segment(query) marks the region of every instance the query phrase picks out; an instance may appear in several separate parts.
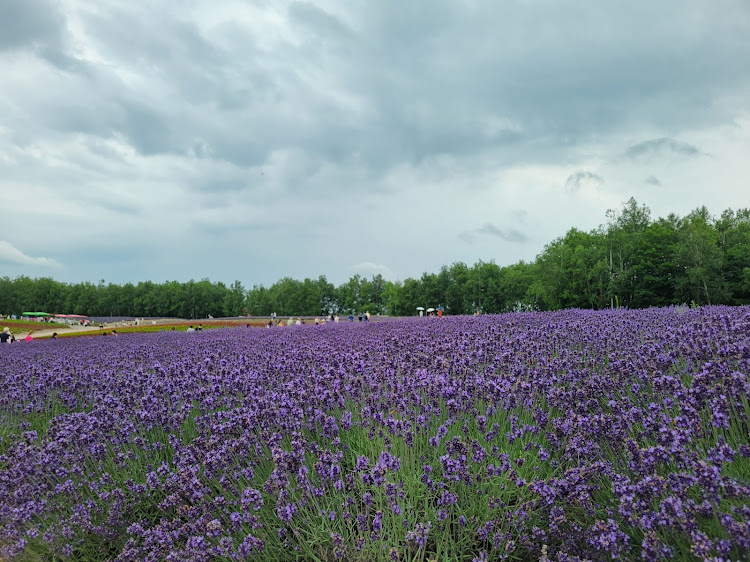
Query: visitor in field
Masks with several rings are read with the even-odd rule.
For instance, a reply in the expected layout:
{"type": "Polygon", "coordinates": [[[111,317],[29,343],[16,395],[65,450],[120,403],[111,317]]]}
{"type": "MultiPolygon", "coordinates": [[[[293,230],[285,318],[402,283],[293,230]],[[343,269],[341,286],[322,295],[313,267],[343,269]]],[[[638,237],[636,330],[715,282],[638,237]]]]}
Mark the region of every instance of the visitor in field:
{"type": "Polygon", "coordinates": [[[0,334],[0,343],[10,343],[11,337],[11,333],[8,327],[4,327],[3,331],[0,334]]]}
{"type": "Polygon", "coordinates": [[[192,333],[196,331],[195,330],[192,325],[190,325],[187,330],[188,333],[192,333]]]}
{"type": "Polygon", "coordinates": [[[59,335],[55,332],[54,332],[51,337],[51,339],[57,339],[57,335],[59,335]]]}

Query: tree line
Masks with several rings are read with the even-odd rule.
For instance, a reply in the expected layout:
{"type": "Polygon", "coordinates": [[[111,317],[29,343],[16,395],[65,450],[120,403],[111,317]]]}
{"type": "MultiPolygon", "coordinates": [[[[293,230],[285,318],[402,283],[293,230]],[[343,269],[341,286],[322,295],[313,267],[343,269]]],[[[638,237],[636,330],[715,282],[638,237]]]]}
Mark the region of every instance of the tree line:
{"type": "Polygon", "coordinates": [[[494,313],[517,310],[554,310],[564,308],[648,307],[675,304],[750,304],[750,209],[726,210],[716,219],[704,205],[682,218],[674,214],[653,220],[649,209],[632,198],[618,211],[607,211],[607,222],[588,233],[575,228],[546,245],[534,261],[504,266],[481,261],[469,266],[459,261],[442,267],[438,273],[424,273],[420,278],[394,282],[377,275],[368,277],[355,275],[337,288],[323,276],[301,281],[286,277],[267,287],[258,284],[247,290],[239,280],[229,285],[207,280],[125,283],[64,283],[48,278],[0,277],[0,314],[21,314],[24,310],[103,316],[139,316],[197,318],[249,315],[267,316],[273,312],[283,316],[294,315],[348,314],[368,311],[372,314],[415,315],[417,307],[443,306],[447,314],[494,313]]]}

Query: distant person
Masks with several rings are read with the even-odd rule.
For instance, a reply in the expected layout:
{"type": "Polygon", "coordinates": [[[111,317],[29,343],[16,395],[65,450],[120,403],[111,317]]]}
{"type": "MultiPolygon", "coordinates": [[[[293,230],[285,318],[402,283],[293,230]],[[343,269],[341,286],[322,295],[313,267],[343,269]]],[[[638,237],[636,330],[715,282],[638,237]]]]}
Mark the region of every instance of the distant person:
{"type": "Polygon", "coordinates": [[[190,325],[187,330],[188,333],[192,333],[196,331],[195,330],[192,325],[190,325]]]}
{"type": "Polygon", "coordinates": [[[0,343],[10,343],[11,337],[11,333],[8,327],[4,327],[2,333],[0,333],[0,343]]]}
{"type": "Polygon", "coordinates": [[[354,315],[352,314],[350,314],[348,318],[349,318],[349,322],[354,322],[354,315]]]}
{"type": "Polygon", "coordinates": [[[111,331],[112,336],[116,336],[118,335],[116,331],[117,330],[112,330],[112,333],[111,331]]]}
{"type": "Polygon", "coordinates": [[[202,322],[201,325],[200,323],[196,329],[196,331],[203,331],[203,329],[202,322]]]}
{"type": "Polygon", "coordinates": [[[317,316],[315,319],[315,324],[316,326],[320,324],[320,320],[317,316]]]}
{"type": "Polygon", "coordinates": [[[423,310],[419,310],[419,317],[423,317],[424,313],[424,311],[423,310]]]}
{"type": "Polygon", "coordinates": [[[291,326],[294,325],[294,319],[290,316],[288,320],[287,321],[287,326],[291,326]]]}
{"type": "Polygon", "coordinates": [[[442,309],[438,309],[437,314],[439,318],[442,318],[443,314],[443,310],[442,309]]]}
{"type": "Polygon", "coordinates": [[[174,326],[172,326],[171,329],[171,331],[176,331],[176,327],[174,326]]]}
{"type": "Polygon", "coordinates": [[[55,332],[54,332],[51,337],[51,339],[57,339],[57,335],[59,335],[55,332]]]}

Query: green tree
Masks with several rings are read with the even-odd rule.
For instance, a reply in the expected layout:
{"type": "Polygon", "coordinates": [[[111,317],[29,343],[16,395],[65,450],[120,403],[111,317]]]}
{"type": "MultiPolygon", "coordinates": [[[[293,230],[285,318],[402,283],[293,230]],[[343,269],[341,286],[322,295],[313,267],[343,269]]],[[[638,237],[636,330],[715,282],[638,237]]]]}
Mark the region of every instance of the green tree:
{"type": "Polygon", "coordinates": [[[631,306],[635,298],[636,288],[639,279],[635,270],[636,249],[642,242],[642,238],[646,229],[651,222],[650,211],[646,205],[640,206],[632,196],[623,206],[619,213],[609,210],[607,214],[609,222],[606,232],[610,280],[609,286],[610,306],[614,306],[615,300],[624,305],[631,306]]]}
{"type": "Polygon", "coordinates": [[[678,232],[678,242],[676,256],[678,266],[683,272],[676,281],[676,292],[678,298],[700,304],[714,304],[725,301],[727,296],[721,274],[722,270],[722,253],[718,243],[717,231],[712,227],[712,219],[706,207],[704,206],[693,211],[684,219],[678,232]]]}
{"type": "Polygon", "coordinates": [[[736,213],[729,209],[723,212],[716,224],[717,236],[717,242],[722,252],[722,277],[728,292],[727,303],[737,305],[750,304],[750,286],[747,281],[750,277],[750,209],[739,209],[736,213]]]}

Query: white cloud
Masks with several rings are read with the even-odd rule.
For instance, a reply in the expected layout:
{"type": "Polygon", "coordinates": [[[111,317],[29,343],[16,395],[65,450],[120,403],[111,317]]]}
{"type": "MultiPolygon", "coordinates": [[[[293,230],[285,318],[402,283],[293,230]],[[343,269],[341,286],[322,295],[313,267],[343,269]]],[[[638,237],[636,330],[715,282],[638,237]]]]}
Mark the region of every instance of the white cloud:
{"type": "Polygon", "coordinates": [[[392,273],[389,267],[369,262],[364,262],[350,266],[350,270],[355,273],[367,276],[375,275],[379,274],[386,278],[392,277],[392,273]]]}
{"type": "Polygon", "coordinates": [[[33,257],[26,254],[7,241],[0,240],[0,262],[15,264],[26,265],[50,267],[59,267],[60,264],[56,260],[45,257],[33,257]]]}

